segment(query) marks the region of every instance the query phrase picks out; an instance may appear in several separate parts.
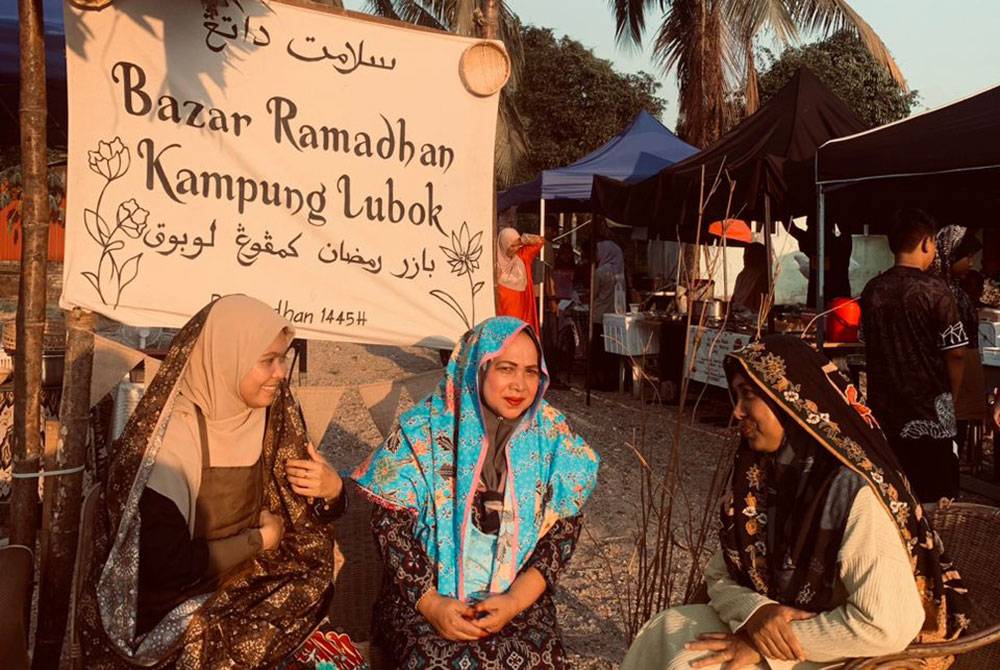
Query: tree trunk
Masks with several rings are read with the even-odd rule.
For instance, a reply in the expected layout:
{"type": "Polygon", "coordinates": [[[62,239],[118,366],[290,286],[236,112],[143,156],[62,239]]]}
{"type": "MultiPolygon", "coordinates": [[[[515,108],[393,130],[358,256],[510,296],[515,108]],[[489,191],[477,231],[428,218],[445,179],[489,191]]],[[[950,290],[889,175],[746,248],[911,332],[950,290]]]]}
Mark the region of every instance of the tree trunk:
{"type": "MultiPolygon", "coordinates": [[[[39,599],[39,614],[33,667],[38,669],[58,667],[65,632],[77,546],[81,507],[83,470],[72,474],[60,475],[46,481],[46,505],[50,503],[51,515],[48,519],[47,548],[43,553],[39,599]]],[[[51,467],[55,470],[69,470],[83,467],[85,463],[89,425],[90,390],[94,348],[93,332],[96,319],[93,313],[75,307],[67,316],[68,338],[63,391],[60,408],[60,428],[58,449],[51,467]]]]}
{"type": "MultiPolygon", "coordinates": [[[[15,473],[37,473],[40,457],[41,379],[46,300],[46,271],[49,215],[46,122],[46,74],[42,17],[42,0],[19,0],[20,32],[19,36],[21,84],[20,103],[20,123],[23,184],[22,215],[22,250],[16,326],[16,348],[14,368],[14,416],[13,461],[15,473]]],[[[38,478],[15,479],[13,485],[11,543],[26,545],[34,550],[37,530],[38,478]]]]}

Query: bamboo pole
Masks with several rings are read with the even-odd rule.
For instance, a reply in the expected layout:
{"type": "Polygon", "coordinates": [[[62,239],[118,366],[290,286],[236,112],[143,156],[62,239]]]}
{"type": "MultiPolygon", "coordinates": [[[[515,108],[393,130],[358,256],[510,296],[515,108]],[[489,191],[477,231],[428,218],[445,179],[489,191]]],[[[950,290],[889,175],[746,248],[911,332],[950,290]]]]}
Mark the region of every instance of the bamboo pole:
{"type": "MultiPolygon", "coordinates": [[[[20,98],[20,123],[23,184],[22,217],[22,249],[16,327],[16,348],[14,370],[14,396],[13,473],[37,473],[40,461],[41,391],[42,362],[46,301],[46,270],[49,218],[46,143],[46,74],[42,17],[42,0],[19,0],[19,34],[21,87],[20,98]]],[[[38,480],[34,478],[16,478],[13,484],[11,517],[11,543],[35,547],[38,519],[38,480]]]]}
{"type": "Polygon", "coordinates": [[[40,580],[38,623],[33,667],[40,669],[58,666],[65,633],[77,546],[83,490],[83,467],[85,463],[89,429],[90,392],[94,350],[94,330],[96,319],[94,313],[75,307],[67,315],[68,338],[63,389],[60,408],[60,431],[54,466],[54,471],[70,471],[47,480],[45,488],[47,501],[51,498],[51,517],[46,519],[48,530],[48,549],[43,555],[40,580]]]}

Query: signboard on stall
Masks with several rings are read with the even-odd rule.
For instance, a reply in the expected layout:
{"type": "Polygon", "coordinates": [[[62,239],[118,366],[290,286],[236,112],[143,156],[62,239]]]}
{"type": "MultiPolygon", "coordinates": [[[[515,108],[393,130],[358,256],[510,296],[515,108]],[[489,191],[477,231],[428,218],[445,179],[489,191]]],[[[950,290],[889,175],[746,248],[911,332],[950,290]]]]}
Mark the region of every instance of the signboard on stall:
{"type": "Polygon", "coordinates": [[[254,0],[213,3],[130,0],[93,12],[66,6],[70,125],[66,254],[62,307],[81,306],[133,326],[179,326],[216,296],[240,292],[262,299],[295,324],[300,336],[397,345],[448,346],[472,325],[493,314],[492,265],[493,153],[499,91],[510,68],[501,45],[292,4],[254,0]]]}
{"type": "Polygon", "coordinates": [[[742,348],[752,340],[750,334],[735,332],[691,325],[688,332],[688,351],[690,371],[689,379],[718,387],[727,388],[728,384],[723,366],[723,360],[727,354],[742,348]]]}

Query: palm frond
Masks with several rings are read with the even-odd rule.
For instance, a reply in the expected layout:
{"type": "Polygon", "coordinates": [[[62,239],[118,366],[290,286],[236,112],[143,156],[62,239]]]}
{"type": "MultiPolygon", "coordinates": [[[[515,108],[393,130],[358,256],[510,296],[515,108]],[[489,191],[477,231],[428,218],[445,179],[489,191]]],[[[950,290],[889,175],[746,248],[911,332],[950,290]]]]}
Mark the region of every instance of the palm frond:
{"type": "Polygon", "coordinates": [[[781,44],[786,45],[798,39],[799,33],[789,0],[727,0],[725,14],[734,32],[742,36],[756,37],[765,28],[770,29],[781,44]]]}
{"type": "Polygon", "coordinates": [[[366,7],[366,12],[379,16],[395,20],[402,20],[396,11],[392,0],[368,0],[366,7]]]}
{"type": "Polygon", "coordinates": [[[885,67],[904,91],[908,92],[908,86],[901,70],[884,43],[875,31],[846,0],[788,0],[791,5],[791,11],[798,24],[825,34],[830,34],[845,28],[855,32],[878,63],[885,67]]]}
{"type": "Polygon", "coordinates": [[[609,0],[609,4],[615,16],[616,26],[616,39],[621,46],[640,46],[645,31],[647,11],[659,10],[661,14],[667,10],[668,6],[672,4],[671,0],[609,0]]]}

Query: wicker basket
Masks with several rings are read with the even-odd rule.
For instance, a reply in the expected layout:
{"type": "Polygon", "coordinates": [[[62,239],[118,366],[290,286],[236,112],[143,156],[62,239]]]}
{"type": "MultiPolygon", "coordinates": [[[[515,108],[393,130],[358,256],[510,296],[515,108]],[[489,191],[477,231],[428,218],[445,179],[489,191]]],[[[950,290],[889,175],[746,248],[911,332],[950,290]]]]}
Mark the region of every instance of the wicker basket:
{"type": "MultiPolygon", "coordinates": [[[[66,333],[65,320],[60,317],[46,319],[43,336],[43,350],[48,351],[65,351],[66,333]]],[[[3,322],[2,337],[2,348],[9,353],[13,353],[17,349],[16,330],[16,319],[9,319],[3,322]]]]}

